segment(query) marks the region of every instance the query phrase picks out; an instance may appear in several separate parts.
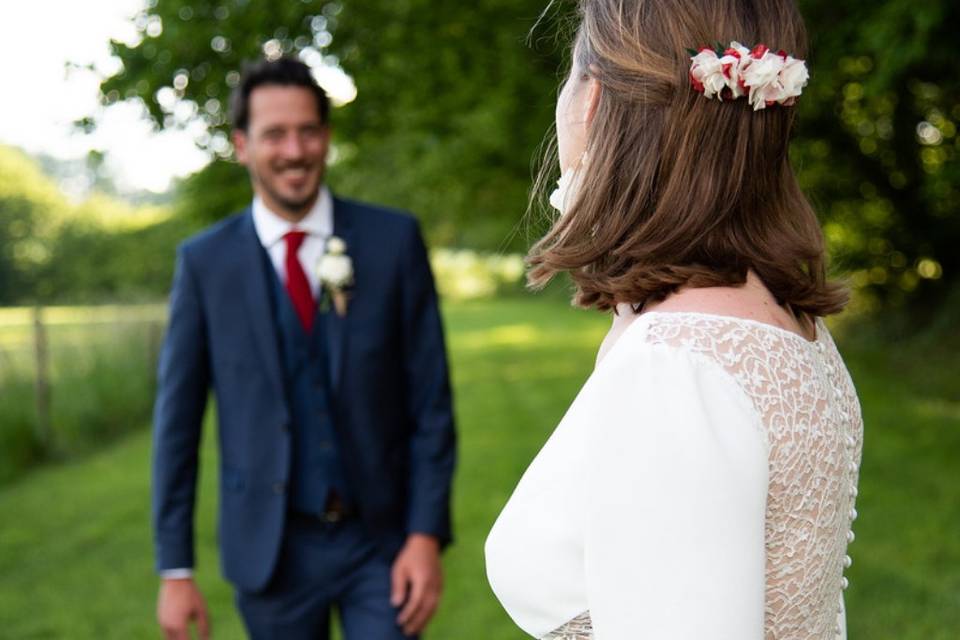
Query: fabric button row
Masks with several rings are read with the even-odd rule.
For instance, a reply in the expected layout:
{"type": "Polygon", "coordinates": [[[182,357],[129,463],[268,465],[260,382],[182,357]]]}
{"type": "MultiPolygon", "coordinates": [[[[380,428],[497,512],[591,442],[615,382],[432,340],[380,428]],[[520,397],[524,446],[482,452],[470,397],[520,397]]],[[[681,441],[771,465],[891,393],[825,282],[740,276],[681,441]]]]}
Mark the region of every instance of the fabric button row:
{"type": "MultiPolygon", "coordinates": [[[[858,513],[853,503],[858,495],[856,476],[859,470],[859,466],[854,460],[857,441],[853,435],[848,433],[845,440],[846,447],[850,455],[848,469],[850,475],[848,496],[851,501],[850,509],[848,513],[848,526],[846,537],[848,545],[854,542],[856,537],[852,528],[853,522],[858,518],[858,513]]],[[[849,588],[849,579],[842,573],[852,566],[853,561],[849,554],[845,554],[842,559],[841,580],[841,594],[849,588]]],[[[848,417],[848,413],[841,408],[837,411],[845,427],[848,417]]],[[[835,634],[839,637],[843,635],[843,631],[839,623],[835,626],[835,634]]],[[[836,395],[838,400],[842,400],[844,395],[839,386],[836,386],[836,395]]],[[[838,615],[842,615],[843,609],[841,605],[838,609],[838,615]]],[[[832,371],[832,366],[827,369],[832,371]]]]}

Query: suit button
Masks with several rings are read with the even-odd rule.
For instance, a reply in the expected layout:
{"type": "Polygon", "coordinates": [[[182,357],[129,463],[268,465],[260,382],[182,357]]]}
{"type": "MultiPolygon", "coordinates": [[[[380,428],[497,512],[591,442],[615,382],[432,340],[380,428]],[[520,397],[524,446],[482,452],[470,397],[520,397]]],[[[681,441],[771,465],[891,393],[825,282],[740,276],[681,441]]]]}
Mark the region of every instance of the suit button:
{"type": "Polygon", "coordinates": [[[329,451],[332,447],[332,443],[329,441],[322,441],[319,443],[319,447],[321,451],[329,451]]]}
{"type": "Polygon", "coordinates": [[[280,495],[284,493],[285,486],[284,483],[275,483],[272,488],[273,488],[273,492],[278,495],[280,495]]]}

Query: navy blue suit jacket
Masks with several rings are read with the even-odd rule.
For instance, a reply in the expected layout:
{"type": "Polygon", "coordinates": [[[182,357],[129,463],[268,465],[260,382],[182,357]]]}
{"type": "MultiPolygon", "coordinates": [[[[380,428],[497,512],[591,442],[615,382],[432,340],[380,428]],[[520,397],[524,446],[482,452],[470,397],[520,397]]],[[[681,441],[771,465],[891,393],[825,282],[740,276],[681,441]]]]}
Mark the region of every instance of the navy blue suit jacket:
{"type": "MultiPolygon", "coordinates": [[[[265,586],[273,572],[283,533],[291,459],[290,413],[286,399],[261,247],[249,209],[222,222],[180,245],[170,304],[170,320],[160,359],[153,437],[153,520],[158,570],[194,566],[194,514],[201,422],[210,389],[214,392],[218,415],[220,462],[219,538],[224,575],[238,587],[252,592],[265,586]]],[[[327,323],[334,422],[340,438],[347,475],[361,517],[387,554],[395,554],[408,533],[434,534],[444,545],[451,540],[450,493],[455,454],[453,415],[442,327],[432,275],[417,222],[412,216],[337,198],[334,205],[334,233],[346,241],[356,275],[348,312],[342,319],[330,310],[327,323]]]]}

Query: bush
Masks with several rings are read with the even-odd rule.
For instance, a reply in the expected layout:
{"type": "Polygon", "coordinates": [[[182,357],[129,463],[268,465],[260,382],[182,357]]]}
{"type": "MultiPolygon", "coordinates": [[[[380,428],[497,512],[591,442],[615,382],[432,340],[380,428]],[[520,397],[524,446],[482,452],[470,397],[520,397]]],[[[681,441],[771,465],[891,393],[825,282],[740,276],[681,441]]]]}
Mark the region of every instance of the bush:
{"type": "Polygon", "coordinates": [[[453,301],[491,297],[508,292],[517,292],[521,290],[525,269],[523,258],[517,254],[487,254],[465,249],[438,248],[431,253],[431,263],[440,296],[444,299],[453,301]]]}

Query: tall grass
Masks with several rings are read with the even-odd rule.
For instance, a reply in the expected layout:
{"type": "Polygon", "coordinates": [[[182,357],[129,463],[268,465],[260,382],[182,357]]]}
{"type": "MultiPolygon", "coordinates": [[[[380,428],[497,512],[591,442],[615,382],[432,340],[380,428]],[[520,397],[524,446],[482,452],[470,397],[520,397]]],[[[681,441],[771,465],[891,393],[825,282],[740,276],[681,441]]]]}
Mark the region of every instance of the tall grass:
{"type": "Polygon", "coordinates": [[[160,329],[155,308],[152,316],[142,314],[142,309],[104,308],[100,309],[78,308],[71,312],[65,309],[51,310],[44,318],[47,347],[48,397],[45,412],[49,417],[49,433],[41,428],[36,385],[38,370],[35,349],[35,329],[26,310],[3,310],[0,314],[0,484],[21,477],[29,469],[46,461],[67,459],[88,453],[131,429],[141,429],[149,417],[154,395],[154,369],[160,329]]]}
{"type": "Polygon", "coordinates": [[[18,476],[24,470],[39,463],[45,457],[45,449],[37,435],[36,414],[32,400],[33,392],[33,385],[31,381],[11,370],[4,368],[0,373],[0,483],[6,482],[18,476]]]}

